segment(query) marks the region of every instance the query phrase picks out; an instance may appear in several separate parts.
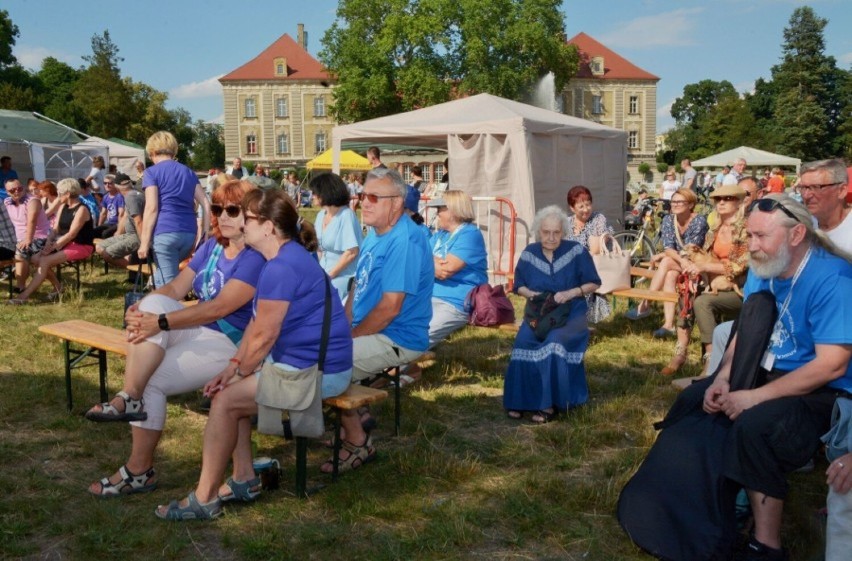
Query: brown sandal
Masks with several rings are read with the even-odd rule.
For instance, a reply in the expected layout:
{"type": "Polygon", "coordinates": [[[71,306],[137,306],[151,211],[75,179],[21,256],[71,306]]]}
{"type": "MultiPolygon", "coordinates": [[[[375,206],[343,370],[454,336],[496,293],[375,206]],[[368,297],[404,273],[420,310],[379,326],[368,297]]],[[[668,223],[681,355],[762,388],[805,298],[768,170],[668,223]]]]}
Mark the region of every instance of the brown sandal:
{"type": "MultiPolygon", "coordinates": [[[[371,436],[368,435],[364,443],[360,447],[346,440],[342,441],[342,450],[346,450],[349,455],[344,459],[340,457],[338,468],[338,473],[341,473],[359,468],[363,465],[372,461],[376,458],[377,453],[375,448],[372,444],[371,436]]],[[[321,469],[322,473],[333,473],[334,468],[333,461],[333,457],[322,464],[321,469]]]]}
{"type": "Polygon", "coordinates": [[[668,365],[661,370],[661,374],[665,376],[670,376],[676,373],[687,361],[687,348],[678,343],[675,348],[675,353],[668,365]]]}

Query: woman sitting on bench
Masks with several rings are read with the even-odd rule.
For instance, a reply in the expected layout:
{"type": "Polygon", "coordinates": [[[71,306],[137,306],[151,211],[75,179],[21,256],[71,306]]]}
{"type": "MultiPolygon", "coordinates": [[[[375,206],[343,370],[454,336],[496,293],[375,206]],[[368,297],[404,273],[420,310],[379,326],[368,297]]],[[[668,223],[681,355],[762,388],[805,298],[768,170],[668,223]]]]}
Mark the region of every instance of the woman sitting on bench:
{"type": "Polygon", "coordinates": [[[254,471],[252,461],[250,417],[258,412],[256,398],[260,377],[273,376],[272,370],[294,371],[311,367],[318,363],[326,306],[330,306],[331,317],[322,380],[322,398],[331,397],[344,392],[351,383],[353,354],[350,327],[341,303],[322,268],[310,252],[316,250],[317,240],[313,227],[301,221],[292,200],[280,190],[254,191],[243,202],[246,241],[268,260],[261,274],[254,303],[254,315],[239,349],[218,375],[205,386],[205,393],[214,397],[205,432],[201,474],[197,487],[182,501],[159,506],[155,513],[160,518],[170,520],[208,520],[221,515],[223,501],[253,501],[261,493],[261,483],[254,471]],[[222,485],[222,476],[232,455],[233,475],[222,485]],[[264,361],[271,362],[258,373],[264,361]]]}
{"type": "Polygon", "coordinates": [[[243,233],[244,219],[240,204],[243,198],[254,186],[249,182],[231,181],[215,189],[212,198],[212,237],[199,248],[187,267],[173,280],[128,309],[125,317],[129,342],[123,390],[108,403],[96,405],[85,414],[88,419],[99,422],[132,421],[132,448],[130,458],[115,474],[92,484],[89,489],[91,493],[102,497],[150,491],[156,487],[156,475],[153,467],[154,453],[166,421],[166,397],[199,389],[227,366],[251,317],[251,302],[265,261],[259,253],[245,246],[243,233]],[[192,289],[201,301],[197,306],[185,307],[180,303],[192,289]]]}
{"type": "Polygon", "coordinates": [[[16,298],[10,300],[10,304],[24,304],[46,279],[52,283],[55,290],[48,295],[52,300],[62,295],[62,285],[53,270],[54,267],[63,263],[87,259],[94,251],[93,219],[87,207],[80,199],[81,190],[78,180],[71,178],[65,178],[58,183],[57,189],[61,204],[57,212],[57,227],[48,235],[47,240],[40,252],[32,256],[32,262],[38,267],[32,279],[16,298]]]}

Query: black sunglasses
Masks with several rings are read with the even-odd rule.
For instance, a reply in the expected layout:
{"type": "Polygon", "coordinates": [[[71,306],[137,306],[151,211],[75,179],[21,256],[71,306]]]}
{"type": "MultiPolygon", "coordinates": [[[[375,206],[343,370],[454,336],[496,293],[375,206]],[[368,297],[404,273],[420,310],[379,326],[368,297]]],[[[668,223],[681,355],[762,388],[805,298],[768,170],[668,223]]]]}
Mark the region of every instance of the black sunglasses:
{"type": "Polygon", "coordinates": [[[753,201],[748,208],[749,212],[751,212],[756,208],[762,212],[769,213],[777,209],[779,209],[789,217],[795,220],[796,222],[801,223],[798,217],[793,214],[792,212],[779,202],[773,199],[768,199],[764,198],[753,201]]]}
{"type": "Polygon", "coordinates": [[[219,218],[225,211],[229,217],[234,218],[238,217],[242,211],[240,206],[233,205],[229,205],[225,207],[221,205],[213,204],[210,207],[211,214],[215,217],[219,218]]]}

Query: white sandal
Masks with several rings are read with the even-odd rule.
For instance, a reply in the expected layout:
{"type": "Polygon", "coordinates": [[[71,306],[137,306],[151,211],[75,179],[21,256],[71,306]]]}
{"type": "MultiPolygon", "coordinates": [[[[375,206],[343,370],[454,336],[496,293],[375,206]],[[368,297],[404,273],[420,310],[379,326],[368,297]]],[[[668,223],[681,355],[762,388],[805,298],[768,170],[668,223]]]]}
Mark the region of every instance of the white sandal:
{"type": "Polygon", "coordinates": [[[142,421],[147,420],[147,412],[144,411],[144,402],[141,398],[137,400],[132,398],[125,391],[119,391],[116,396],[122,398],[124,402],[124,411],[120,411],[108,402],[100,403],[101,411],[95,411],[94,407],[85,413],[85,418],[95,422],[123,422],[142,421]]]}

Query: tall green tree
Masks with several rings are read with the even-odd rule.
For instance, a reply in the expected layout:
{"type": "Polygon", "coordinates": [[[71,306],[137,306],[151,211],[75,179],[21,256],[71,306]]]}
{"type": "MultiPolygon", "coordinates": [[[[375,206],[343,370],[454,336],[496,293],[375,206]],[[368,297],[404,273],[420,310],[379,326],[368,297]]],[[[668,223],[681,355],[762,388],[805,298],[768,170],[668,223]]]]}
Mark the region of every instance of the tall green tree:
{"type": "Polygon", "coordinates": [[[456,96],[487,92],[514,99],[522,97],[535,81],[548,72],[554,72],[557,89],[561,89],[577,70],[578,58],[575,47],[566,45],[559,0],[341,0],[337,12],[337,20],[323,37],[320,58],[338,80],[333,111],[338,121],[347,122],[380,116],[443,102],[456,96]]]}
{"type": "Polygon", "coordinates": [[[41,95],[44,102],[43,112],[46,116],[82,131],[88,131],[89,123],[84,114],[82,108],[74,102],[74,90],[77,82],[80,78],[81,71],[53,57],[47,57],[42,61],[42,65],[36,76],[40,82],[42,91],[41,95]]]}
{"type": "Polygon", "coordinates": [[[119,55],[119,49],[112,41],[107,30],[101,35],[94,35],[91,41],[92,55],[83,57],[90,65],[83,70],[73,89],[73,98],[76,105],[80,107],[89,125],[89,133],[101,137],[125,137],[133,116],[133,107],[131,94],[121,76],[119,64],[123,60],[119,55]]]}
{"type": "Polygon", "coordinates": [[[19,29],[12,21],[7,10],[0,10],[0,71],[12,66],[17,66],[18,62],[13,53],[13,48],[16,43],[16,40],[20,35],[19,29]]]}
{"type": "Polygon", "coordinates": [[[14,24],[6,10],[0,10],[0,107],[7,109],[32,111],[40,109],[38,98],[38,82],[18,62],[13,53],[13,48],[20,33],[18,27],[14,24]]]}
{"type": "Polygon", "coordinates": [[[225,159],[224,131],[224,127],[220,124],[197,121],[194,127],[195,137],[192,149],[192,165],[194,169],[207,169],[221,166],[225,159]]]}
{"type": "MultiPolygon", "coordinates": [[[[716,110],[717,106],[725,100],[738,99],[739,96],[732,84],[727,80],[715,81],[707,79],[693,84],[688,84],[684,87],[683,96],[676,99],[671,108],[671,114],[676,122],[675,128],[669,135],[667,143],[677,155],[675,162],[685,157],[696,158],[705,155],[707,151],[704,147],[704,136],[707,132],[705,128],[708,115],[715,112],[714,124],[723,120],[723,116],[716,110]]],[[[726,104],[724,108],[736,108],[736,104],[726,104]]]]}
{"type": "Polygon", "coordinates": [[[838,70],[834,57],[826,55],[823,32],[829,20],[818,17],[812,8],[804,6],[795,9],[784,32],[781,62],[772,68],[773,79],[778,92],[774,113],[777,125],[779,150],[802,159],[816,159],[830,156],[838,152],[837,131],[842,124],[843,102],[839,93],[839,83],[843,78],[843,71],[838,70]],[[813,135],[810,142],[805,141],[805,134],[813,135]]]}

